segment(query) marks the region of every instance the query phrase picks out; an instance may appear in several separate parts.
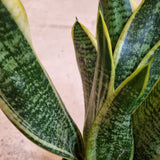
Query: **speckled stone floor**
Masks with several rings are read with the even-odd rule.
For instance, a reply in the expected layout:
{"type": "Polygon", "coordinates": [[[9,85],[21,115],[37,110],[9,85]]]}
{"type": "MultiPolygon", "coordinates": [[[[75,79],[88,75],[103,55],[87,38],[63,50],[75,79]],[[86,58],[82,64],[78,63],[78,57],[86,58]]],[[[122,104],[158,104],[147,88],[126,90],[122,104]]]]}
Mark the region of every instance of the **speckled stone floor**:
{"type": "MultiPolygon", "coordinates": [[[[93,33],[95,34],[97,9],[98,5],[98,0],[93,1],[91,0],[62,0],[57,1],[55,0],[21,0],[26,10],[28,17],[30,25],[32,39],[34,48],[41,62],[47,71],[66,106],[71,115],[76,123],[82,132],[83,124],[84,111],[83,96],[81,82],[78,69],[76,63],[72,41],[71,36],[71,29],[72,25],[75,21],[75,17],[78,17],[79,21],[83,23],[93,33]]],[[[31,142],[18,131],[10,122],[0,110],[0,160],[60,160],[61,158],[50,153],[40,148],[31,142]]]]}

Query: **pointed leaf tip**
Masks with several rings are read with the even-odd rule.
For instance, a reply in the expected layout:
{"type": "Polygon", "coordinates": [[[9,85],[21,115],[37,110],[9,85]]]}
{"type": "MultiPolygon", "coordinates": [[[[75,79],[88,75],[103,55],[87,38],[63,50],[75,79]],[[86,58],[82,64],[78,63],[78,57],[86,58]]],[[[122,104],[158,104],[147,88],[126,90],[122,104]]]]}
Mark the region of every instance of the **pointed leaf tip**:
{"type": "Polygon", "coordinates": [[[78,21],[78,18],[76,16],[76,21],[78,21]]]}

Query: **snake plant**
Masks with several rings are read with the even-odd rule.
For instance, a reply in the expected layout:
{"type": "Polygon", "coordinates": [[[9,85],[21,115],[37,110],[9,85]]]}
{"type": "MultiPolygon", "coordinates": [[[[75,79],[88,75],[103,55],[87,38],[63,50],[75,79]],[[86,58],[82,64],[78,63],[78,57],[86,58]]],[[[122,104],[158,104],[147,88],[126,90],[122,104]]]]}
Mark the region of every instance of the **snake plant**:
{"type": "Polygon", "coordinates": [[[26,14],[24,8],[19,0],[0,0],[0,107],[13,124],[26,136],[32,141],[45,149],[66,159],[75,160],[160,160],[160,0],[143,0],[138,7],[134,0],[100,0],[98,9],[96,38],[91,34],[87,28],[76,19],[72,29],[72,34],[78,66],[80,71],[84,93],[85,109],[85,120],[83,136],[68,113],[61,99],[43,67],[37,58],[32,46],[26,14]]]}

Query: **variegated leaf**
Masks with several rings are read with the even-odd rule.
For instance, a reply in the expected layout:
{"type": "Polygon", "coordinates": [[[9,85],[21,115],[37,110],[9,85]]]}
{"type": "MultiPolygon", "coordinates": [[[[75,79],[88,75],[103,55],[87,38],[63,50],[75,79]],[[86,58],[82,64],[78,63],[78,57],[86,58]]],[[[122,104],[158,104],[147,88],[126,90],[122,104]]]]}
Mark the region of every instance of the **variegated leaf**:
{"type": "Polygon", "coordinates": [[[111,99],[103,105],[98,114],[92,126],[89,136],[87,144],[87,160],[105,160],[103,159],[112,160],[114,159],[125,160],[123,159],[130,160],[133,158],[133,139],[131,123],[131,114],[133,110],[133,107],[140,95],[142,94],[145,87],[148,79],[149,65],[146,65],[137,70],[120,85],[115,91],[111,99]]]}
{"type": "Polygon", "coordinates": [[[87,112],[88,108],[89,99],[93,82],[95,69],[97,56],[97,44],[96,40],[92,34],[88,31],[88,29],[77,20],[73,26],[72,31],[72,36],[75,49],[76,56],[78,65],[81,75],[83,87],[85,104],[85,113],[87,112]]]}
{"type": "Polygon", "coordinates": [[[1,0],[0,3],[0,107],[5,114],[18,129],[31,140],[38,145],[51,152],[59,155],[68,159],[75,160],[82,160],[84,155],[83,145],[83,141],[80,133],[78,129],[68,113],[56,90],[52,84],[46,73],[37,58],[31,46],[30,39],[28,32],[28,25],[24,17],[25,21],[22,21],[22,17],[25,16],[25,12],[19,0],[1,0]]]}
{"type": "Polygon", "coordinates": [[[159,14],[160,8],[160,1],[158,0],[147,0],[145,1],[143,0],[141,4],[138,9],[134,12],[129,20],[126,25],[123,31],[117,44],[114,55],[114,59],[116,68],[115,87],[116,88],[118,87],[120,83],[133,73],[133,72],[138,66],[149,51],[157,42],[160,38],[160,18],[159,14]]]}
{"type": "Polygon", "coordinates": [[[145,99],[134,112],[132,116],[133,120],[133,127],[135,152],[134,153],[134,160],[158,160],[160,156],[160,78],[159,78],[152,89],[149,94],[145,99]]]}
{"type": "Polygon", "coordinates": [[[109,31],[109,34],[111,39],[113,52],[114,51],[116,44],[124,26],[129,18],[133,12],[137,7],[136,2],[133,0],[100,0],[100,2],[101,10],[103,11],[104,19],[106,23],[107,27],[109,31]]]}
{"type": "Polygon", "coordinates": [[[108,30],[105,23],[102,15],[100,11],[98,14],[97,29],[97,33],[98,53],[96,66],[92,88],[88,106],[88,108],[85,120],[84,133],[84,137],[86,140],[91,126],[99,109],[100,109],[102,105],[107,98],[107,96],[112,95],[114,88],[114,69],[112,55],[112,50],[111,43],[109,35],[108,30]]]}

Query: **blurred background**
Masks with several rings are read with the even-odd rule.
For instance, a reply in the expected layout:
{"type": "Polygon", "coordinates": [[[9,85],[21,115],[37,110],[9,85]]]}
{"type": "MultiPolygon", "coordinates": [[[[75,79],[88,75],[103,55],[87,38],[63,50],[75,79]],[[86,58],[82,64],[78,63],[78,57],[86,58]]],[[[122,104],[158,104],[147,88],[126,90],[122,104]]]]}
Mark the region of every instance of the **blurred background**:
{"type": "MultiPolygon", "coordinates": [[[[72,26],[75,21],[76,17],[82,23],[95,35],[96,27],[96,21],[98,4],[98,0],[93,1],[93,0],[50,0],[20,0],[23,4],[27,14],[30,26],[30,30],[34,49],[43,66],[44,66],[48,73],[63,101],[67,109],[75,122],[78,126],[81,132],[82,132],[84,120],[84,108],[83,95],[81,81],[75,57],[73,44],[71,36],[71,30],[72,26]]],[[[40,148],[31,142],[18,131],[10,122],[0,110],[0,160],[61,160],[61,158],[50,153],[40,148]]],[[[138,4],[141,0],[137,0],[138,4]]]]}

